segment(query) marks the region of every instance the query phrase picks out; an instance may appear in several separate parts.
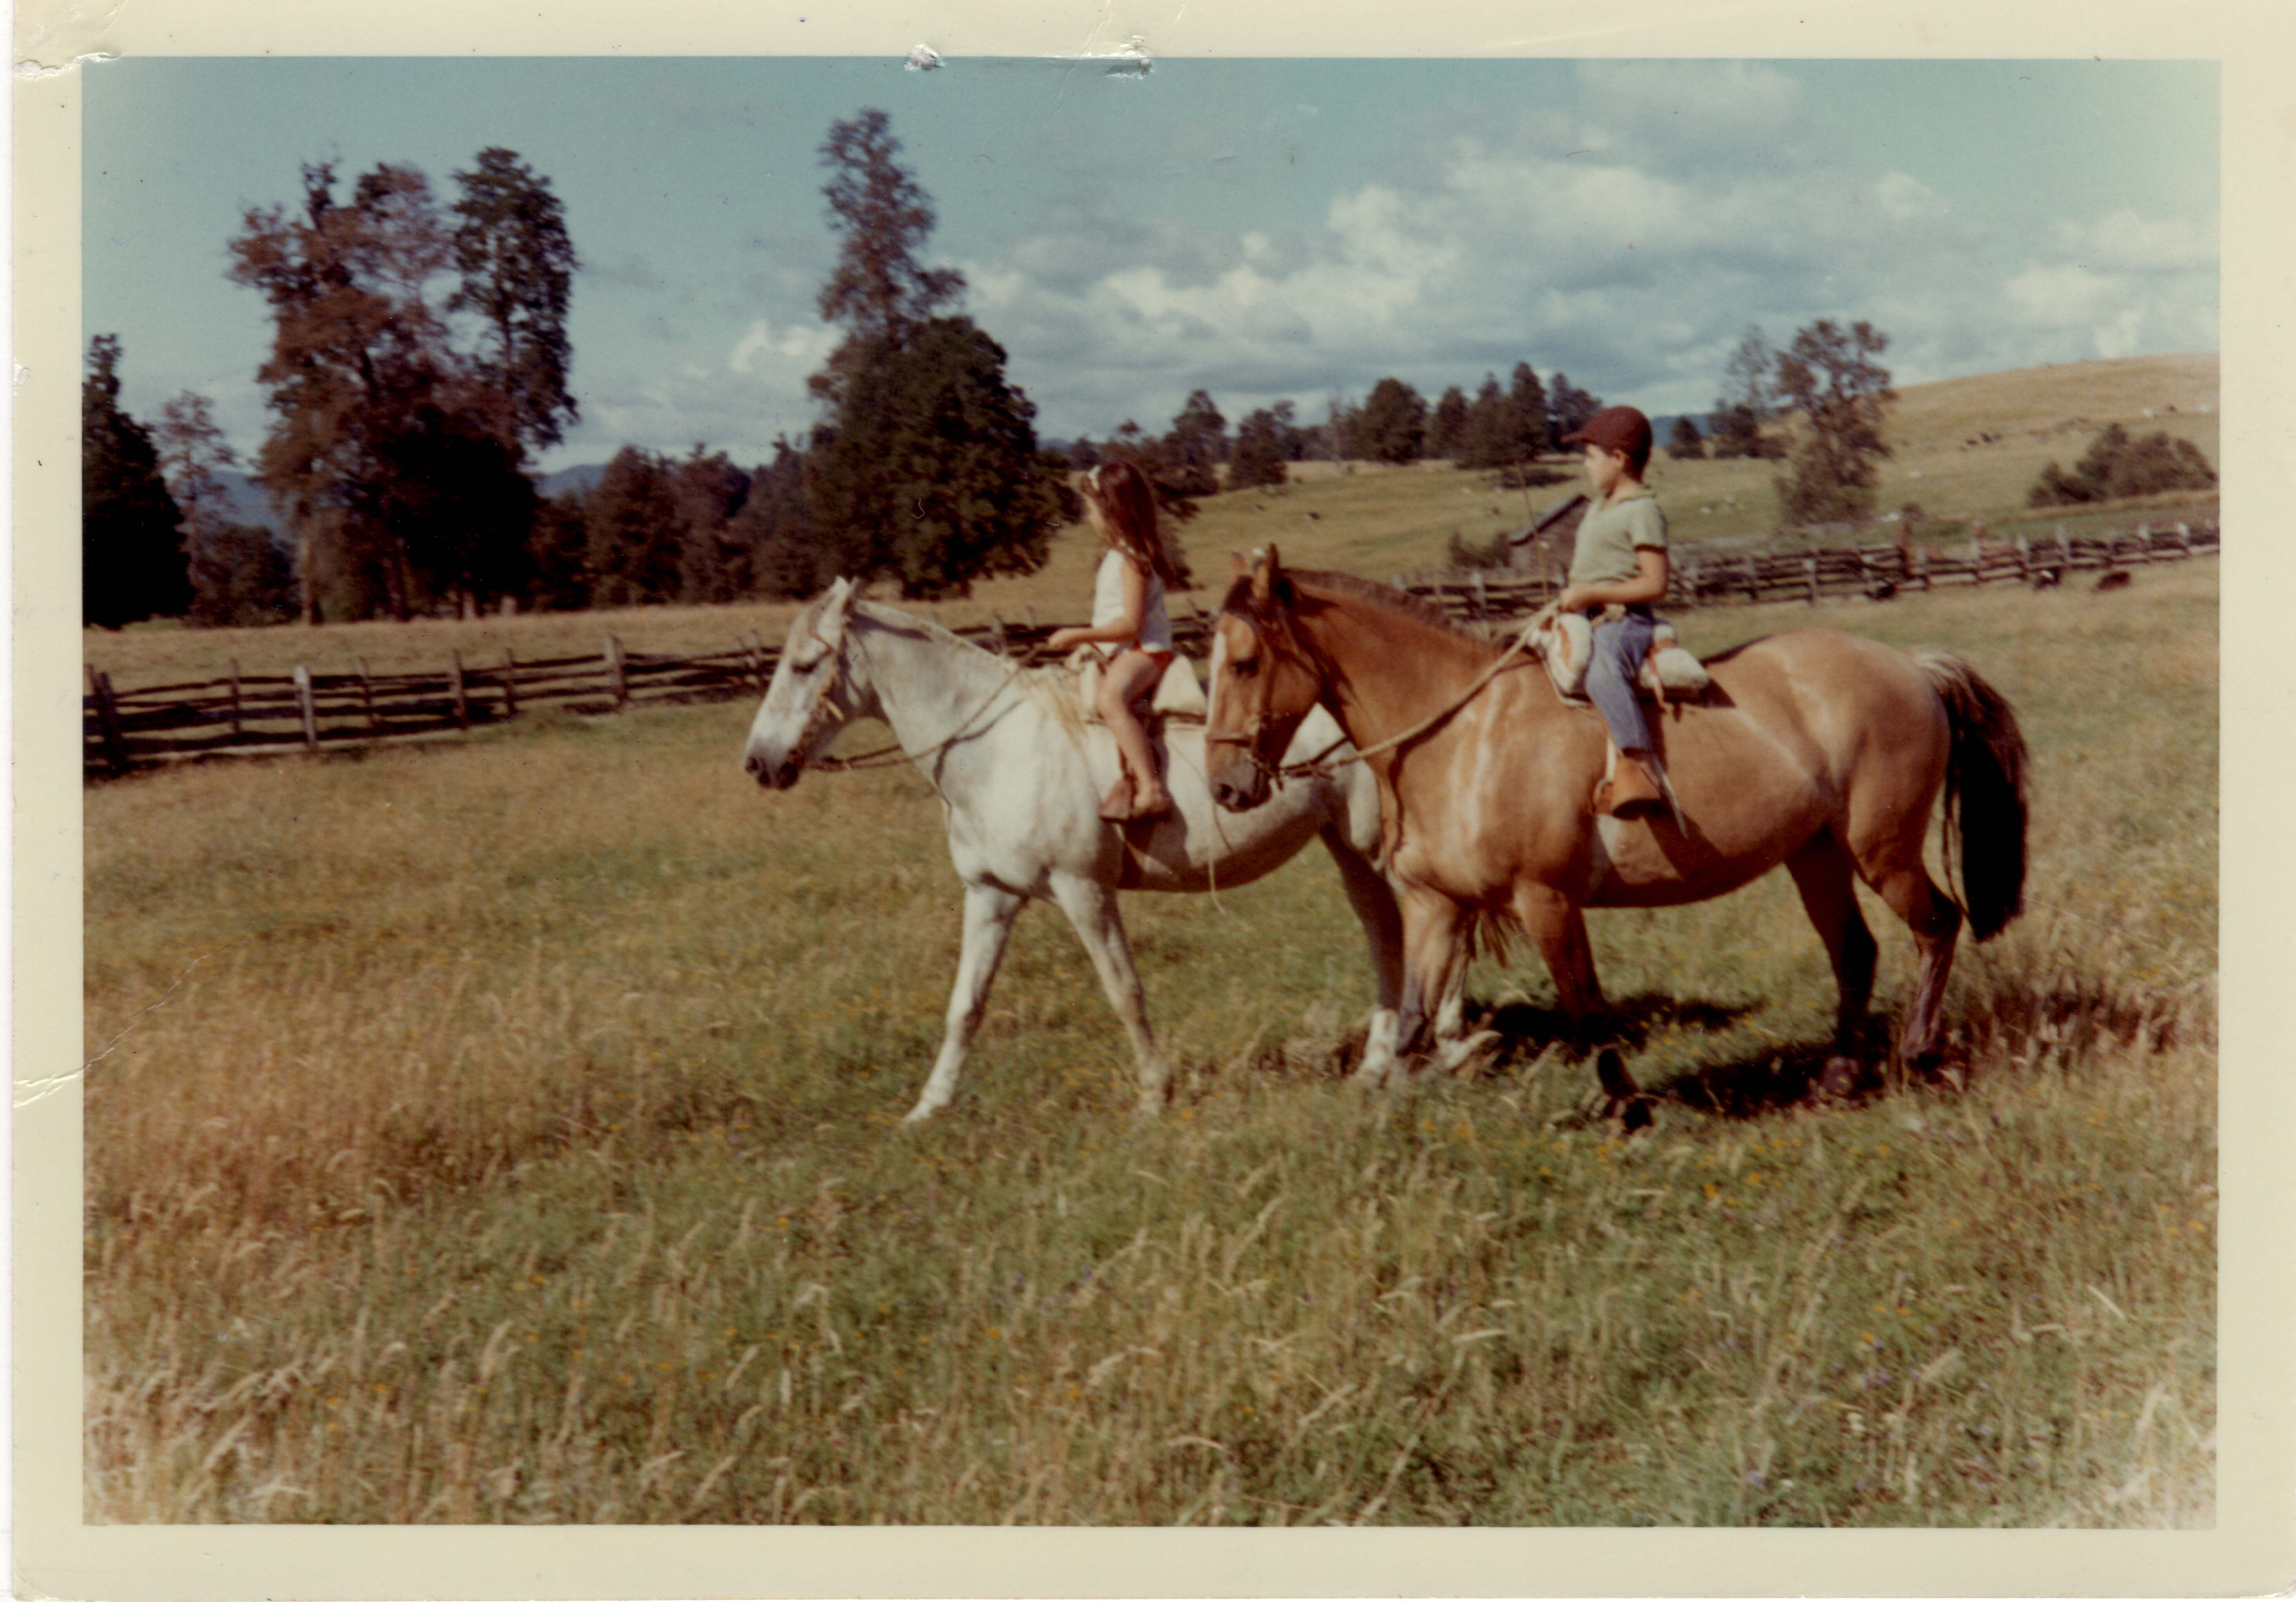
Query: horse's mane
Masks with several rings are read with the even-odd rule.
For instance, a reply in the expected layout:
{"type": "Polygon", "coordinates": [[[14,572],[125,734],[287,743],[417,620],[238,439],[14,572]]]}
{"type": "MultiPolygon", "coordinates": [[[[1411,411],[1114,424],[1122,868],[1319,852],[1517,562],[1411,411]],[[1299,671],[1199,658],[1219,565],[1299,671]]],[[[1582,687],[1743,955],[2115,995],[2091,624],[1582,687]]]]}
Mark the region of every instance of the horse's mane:
{"type": "MultiPolygon", "coordinates": [[[[1286,568],[1283,576],[1298,584],[1352,597],[1424,624],[1445,635],[1488,650],[1493,648],[1490,640],[1454,622],[1439,608],[1390,584],[1341,572],[1286,568]]],[[[1249,612],[1251,578],[1247,575],[1236,577],[1223,602],[1223,609],[1249,612]]]]}
{"type": "Polygon", "coordinates": [[[1073,674],[1063,666],[1023,666],[960,636],[933,620],[883,603],[857,600],[853,609],[879,626],[923,639],[988,659],[1009,671],[1013,684],[1070,732],[1080,734],[1084,722],[1073,674]]]}

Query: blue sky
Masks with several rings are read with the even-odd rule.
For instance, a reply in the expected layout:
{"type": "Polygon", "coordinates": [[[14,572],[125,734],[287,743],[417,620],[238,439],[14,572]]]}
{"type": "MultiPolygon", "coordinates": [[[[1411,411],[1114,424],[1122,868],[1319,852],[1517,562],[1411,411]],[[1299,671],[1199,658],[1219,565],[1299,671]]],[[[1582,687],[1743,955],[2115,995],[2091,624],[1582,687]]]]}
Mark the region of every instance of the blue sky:
{"type": "Polygon", "coordinates": [[[89,70],[85,102],[84,332],[121,336],[126,404],[143,417],[183,388],[205,392],[243,450],[259,443],[266,421],[254,374],[269,340],[258,298],[225,280],[226,244],[247,206],[291,201],[301,162],[334,158],[347,176],[384,159],[422,167],[443,194],[482,146],[507,144],[554,182],[582,262],[570,322],[581,421],[543,467],[602,460],[626,441],[678,453],[702,440],[749,463],[813,421],[803,382],[836,341],[813,306],[832,257],[816,152],[832,119],[882,106],[941,217],[929,255],[968,274],[967,310],[1004,345],[1048,436],[1102,435],[1128,417],[1160,430],[1192,388],[1208,388],[1228,416],[1287,396],[1308,415],[1391,372],[1433,394],[1520,361],[1654,413],[1703,409],[1749,322],[1782,339],[1811,317],[1869,318],[1894,337],[1889,359],[1900,382],[2099,356],[2218,347],[2218,83],[2213,62],[1160,61],[1144,78],[1058,61],[954,60],[927,73],[886,60],[127,59],[89,70]]]}

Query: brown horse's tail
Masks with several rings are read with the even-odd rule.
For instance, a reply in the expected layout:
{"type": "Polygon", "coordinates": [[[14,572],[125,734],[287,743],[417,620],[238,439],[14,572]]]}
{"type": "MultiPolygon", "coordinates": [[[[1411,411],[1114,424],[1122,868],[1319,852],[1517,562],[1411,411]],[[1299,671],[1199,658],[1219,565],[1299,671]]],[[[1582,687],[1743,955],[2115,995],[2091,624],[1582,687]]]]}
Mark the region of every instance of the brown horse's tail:
{"type": "Polygon", "coordinates": [[[2009,702],[1960,658],[1942,651],[1917,651],[1913,656],[1944,702],[1951,732],[1944,795],[1949,869],[1956,844],[1963,897],[1972,936],[1980,942],[1994,936],[2021,912],[2028,816],[2027,748],[2009,702]]]}

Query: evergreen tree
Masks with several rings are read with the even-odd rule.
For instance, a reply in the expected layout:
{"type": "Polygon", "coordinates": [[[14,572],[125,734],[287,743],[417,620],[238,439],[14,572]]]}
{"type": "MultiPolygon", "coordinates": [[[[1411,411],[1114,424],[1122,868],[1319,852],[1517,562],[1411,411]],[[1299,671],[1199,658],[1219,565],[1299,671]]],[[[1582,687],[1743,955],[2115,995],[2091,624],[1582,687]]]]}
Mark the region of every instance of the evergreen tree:
{"type": "Polygon", "coordinates": [[[376,509],[404,571],[404,605],[415,611],[490,609],[501,598],[524,593],[531,578],[527,549],[540,501],[533,482],[521,469],[521,447],[470,409],[428,405],[418,407],[381,449],[386,481],[376,509]]]}
{"type": "Polygon", "coordinates": [[[1469,405],[1462,390],[1455,384],[1445,390],[1431,413],[1427,429],[1426,449],[1430,457],[1457,462],[1463,450],[1469,415],[1469,405]]]}
{"type": "Polygon", "coordinates": [[[1281,424],[1272,409],[1259,409],[1250,413],[1239,427],[1230,466],[1229,486],[1233,489],[1279,486],[1289,481],[1281,424]]]}
{"type": "Polygon", "coordinates": [[[824,187],[833,228],[842,236],[838,264],[819,300],[824,317],[848,325],[849,336],[812,385],[831,413],[815,437],[807,486],[816,576],[890,575],[911,598],[965,590],[977,576],[1036,569],[1059,519],[1059,498],[1036,442],[1033,405],[1005,377],[1005,351],[966,317],[935,315],[964,290],[961,274],[925,266],[917,257],[936,220],[929,198],[896,159],[900,150],[883,111],[871,110],[833,126],[820,155],[833,176],[824,187]]]}
{"type": "Polygon", "coordinates": [[[1887,348],[1889,338],[1862,320],[1844,329],[1823,318],[1800,331],[1777,364],[1777,390],[1800,415],[1804,425],[1792,456],[1791,474],[1776,481],[1781,502],[1789,519],[1803,523],[1854,519],[1871,511],[1879,478],[1874,459],[1892,454],[1881,432],[1886,405],[1895,399],[1889,372],[1872,360],[1887,348]]]}
{"type": "Polygon", "coordinates": [[[836,576],[824,570],[810,520],[807,454],[783,437],[775,440],[774,461],[752,470],[749,491],[732,525],[733,536],[745,548],[755,592],[777,599],[808,599],[836,576]]]}
{"type": "Polygon", "coordinates": [[[1228,448],[1226,420],[1207,391],[1198,389],[1191,393],[1161,444],[1157,475],[1160,483],[1172,492],[1192,497],[1218,494],[1217,465],[1226,458],[1228,448]]]}
{"type": "Polygon", "coordinates": [[[1507,466],[1513,462],[1514,431],[1505,396],[1494,374],[1488,373],[1466,414],[1457,465],[1480,470],[1507,466]]]}
{"type": "Polygon", "coordinates": [[[1508,405],[1510,465],[1530,463],[1549,448],[1547,399],[1542,384],[1529,363],[1518,363],[1513,372],[1507,397],[1508,405]]]}
{"type": "Polygon", "coordinates": [[[577,259],[549,179],[533,173],[512,150],[491,146],[478,154],[476,170],[455,174],[463,192],[454,209],[461,220],[453,235],[454,259],[462,282],[448,303],[449,310],[476,312],[486,331],[484,346],[474,364],[474,375],[504,413],[503,432],[529,448],[539,451],[560,442],[563,425],[578,419],[578,408],[566,388],[571,352],[565,327],[577,259]]]}
{"type": "Polygon", "coordinates": [[[1427,420],[1427,405],[1414,388],[1398,379],[1388,377],[1375,383],[1356,420],[1357,454],[1391,464],[1403,464],[1420,459],[1427,420]]]}
{"type": "Polygon", "coordinates": [[[910,330],[904,342],[859,341],[845,368],[836,423],[817,434],[810,492],[815,529],[832,560],[832,573],[891,576],[912,599],[966,591],[976,577],[1037,570],[1059,519],[1059,501],[1035,444],[1033,405],[1005,379],[1005,352],[967,318],[937,318],[910,330]]]}
{"type": "Polygon", "coordinates": [[[617,454],[586,499],[586,568],[591,578],[591,604],[603,607],[629,606],[675,599],[679,590],[682,546],[676,507],[664,464],[655,455],[627,445],[617,454]]]}
{"type": "MultiPolygon", "coordinates": [[[[823,319],[848,326],[852,360],[879,345],[900,346],[909,331],[961,298],[965,280],[954,269],[927,267],[917,258],[938,220],[931,201],[898,158],[902,148],[883,110],[865,109],[851,119],[833,123],[819,157],[833,176],[824,190],[832,230],[840,235],[839,259],[817,301],[823,319]]],[[[844,368],[843,350],[813,382],[816,393],[834,403],[844,368]]]]}
{"type": "Polygon", "coordinates": [[[1564,373],[1557,372],[1547,396],[1547,416],[1549,437],[1558,442],[1579,428],[1603,406],[1600,397],[1572,384],[1564,373]]]}
{"type": "Polygon", "coordinates": [[[1300,461],[1308,458],[1308,432],[1296,425],[1296,407],[1292,401],[1287,398],[1278,400],[1268,409],[1275,422],[1278,444],[1286,462],[1300,461]]]}
{"type": "Polygon", "coordinates": [[[723,453],[709,453],[697,442],[688,458],[669,471],[669,491],[676,510],[680,544],[678,598],[687,603],[712,603],[732,601],[751,592],[754,583],[748,543],[734,534],[731,525],[750,492],[750,476],[734,466],[723,453]]]}
{"type": "Polygon", "coordinates": [[[529,601],[538,609],[565,611],[586,609],[592,603],[586,498],[578,491],[568,491],[539,505],[530,527],[528,544],[529,601]]]}
{"type": "Polygon", "coordinates": [[[1669,455],[1675,460],[1702,460],[1706,454],[1705,440],[1694,419],[1687,415],[1681,415],[1675,418],[1667,448],[1669,455]]]}
{"type": "Polygon", "coordinates": [[[161,475],[158,453],[148,431],[119,405],[120,346],[115,335],[99,335],[90,343],[90,372],[83,384],[83,622],[109,629],[149,617],[181,616],[190,609],[193,597],[180,511],[161,475]]]}

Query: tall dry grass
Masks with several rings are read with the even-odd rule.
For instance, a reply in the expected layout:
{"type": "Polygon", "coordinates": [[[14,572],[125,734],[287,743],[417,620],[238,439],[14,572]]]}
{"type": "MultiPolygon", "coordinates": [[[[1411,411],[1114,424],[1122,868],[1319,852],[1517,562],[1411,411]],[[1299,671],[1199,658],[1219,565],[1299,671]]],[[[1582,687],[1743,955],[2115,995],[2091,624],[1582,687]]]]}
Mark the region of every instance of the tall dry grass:
{"type": "MultiPolygon", "coordinates": [[[[2036,750],[2031,911],[1997,943],[1964,952],[1948,1004],[1965,1084],[1900,1084],[1846,1111],[1796,1111],[1785,1093],[1824,1046],[1833,1001],[1823,955],[1783,881],[1693,910],[1595,915],[1597,954],[1636,1074],[1670,1092],[1653,1133],[1624,1142],[1593,1118],[1592,1075],[1552,1039],[1543,973],[1478,971],[1509,1048],[1480,1080],[1367,1100],[1337,1083],[1369,985],[1334,874],[1314,858],[1219,901],[1131,897],[1127,907],[1156,1021],[1183,1070],[1181,1101],[1158,1126],[1129,1125],[1128,1054],[1079,948],[1049,912],[1024,917],[958,1104],[930,1128],[896,1128],[930,1058],[958,941],[957,895],[929,793],[906,772],[820,778],[769,796],[735,770],[746,707],[646,710],[608,720],[537,719],[468,747],[155,772],[88,792],[86,1512],[104,1520],[1344,1522],[2194,1525],[2213,1516],[2215,565],[2146,570],[2126,594],[1972,593],[1821,609],[1818,620],[1963,650],[2015,700],[2036,750]]],[[[1777,607],[1686,619],[1704,647],[1806,618],[1777,607]]],[[[1886,1007],[1906,995],[1908,942],[1873,903],[1886,1007]]]]}

